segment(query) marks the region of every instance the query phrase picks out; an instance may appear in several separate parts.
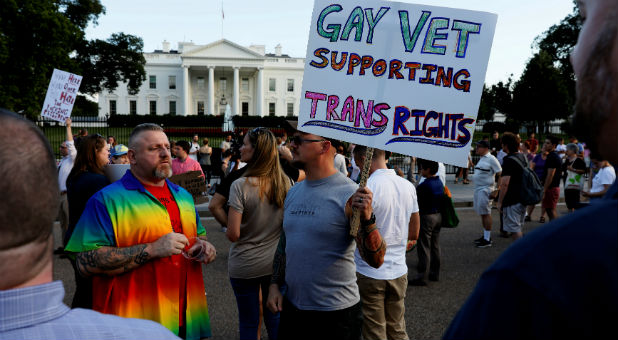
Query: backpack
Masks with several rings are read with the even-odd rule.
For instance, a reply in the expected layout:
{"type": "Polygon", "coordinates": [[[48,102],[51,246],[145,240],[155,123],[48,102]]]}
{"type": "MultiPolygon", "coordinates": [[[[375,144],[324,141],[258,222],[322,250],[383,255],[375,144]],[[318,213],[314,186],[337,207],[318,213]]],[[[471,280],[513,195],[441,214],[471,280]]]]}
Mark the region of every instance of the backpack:
{"type": "Polygon", "coordinates": [[[528,166],[517,156],[510,157],[515,160],[523,169],[521,181],[519,188],[520,194],[520,203],[526,206],[536,204],[540,202],[542,198],[543,188],[539,179],[535,172],[528,166]]]}

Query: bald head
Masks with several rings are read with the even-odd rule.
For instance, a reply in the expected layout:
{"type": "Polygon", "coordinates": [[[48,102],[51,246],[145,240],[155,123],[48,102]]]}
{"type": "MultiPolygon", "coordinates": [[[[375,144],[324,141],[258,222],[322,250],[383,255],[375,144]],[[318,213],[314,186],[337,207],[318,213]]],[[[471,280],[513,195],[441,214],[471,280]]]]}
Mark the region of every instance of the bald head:
{"type": "Polygon", "coordinates": [[[39,129],[30,122],[9,111],[0,109],[0,146],[0,173],[6,174],[0,183],[0,191],[5,196],[0,214],[0,273],[11,273],[0,278],[0,289],[5,288],[29,275],[46,261],[51,261],[50,236],[59,205],[59,192],[55,161],[48,141],[39,129]],[[29,251],[22,251],[28,247],[29,251]]]}

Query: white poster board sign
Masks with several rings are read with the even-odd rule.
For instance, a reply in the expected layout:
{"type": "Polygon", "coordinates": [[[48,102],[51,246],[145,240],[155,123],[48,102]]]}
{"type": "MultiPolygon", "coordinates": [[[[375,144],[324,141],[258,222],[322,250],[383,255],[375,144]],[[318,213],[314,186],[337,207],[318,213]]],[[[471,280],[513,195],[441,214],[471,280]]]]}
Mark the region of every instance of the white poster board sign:
{"type": "Polygon", "coordinates": [[[70,116],[77,96],[78,90],[82,80],[82,76],[77,75],[57,69],[54,69],[43,106],[41,113],[41,117],[46,117],[57,121],[64,122],[70,116]]]}
{"type": "Polygon", "coordinates": [[[497,19],[497,14],[466,10],[378,0],[345,0],[339,1],[315,0],[304,72],[298,129],[302,131],[354,143],[460,166],[466,166],[474,129],[497,19]]]}

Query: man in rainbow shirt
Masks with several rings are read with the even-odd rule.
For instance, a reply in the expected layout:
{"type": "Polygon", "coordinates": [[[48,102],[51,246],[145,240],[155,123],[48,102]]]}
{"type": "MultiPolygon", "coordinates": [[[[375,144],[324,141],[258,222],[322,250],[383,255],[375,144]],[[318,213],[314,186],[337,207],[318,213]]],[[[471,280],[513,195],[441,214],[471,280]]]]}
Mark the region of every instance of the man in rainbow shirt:
{"type": "Polygon", "coordinates": [[[172,175],[170,148],[168,138],[159,126],[152,124],[140,124],[130,134],[128,154],[131,168],[121,179],[98,192],[89,201],[66,248],[67,251],[76,253],[76,266],[82,276],[93,276],[93,309],[108,314],[152,320],[160,323],[182,338],[189,339],[198,339],[212,336],[211,332],[201,266],[214,260],[216,253],[215,248],[207,241],[191,196],[187,191],[165,179],[172,175]]]}

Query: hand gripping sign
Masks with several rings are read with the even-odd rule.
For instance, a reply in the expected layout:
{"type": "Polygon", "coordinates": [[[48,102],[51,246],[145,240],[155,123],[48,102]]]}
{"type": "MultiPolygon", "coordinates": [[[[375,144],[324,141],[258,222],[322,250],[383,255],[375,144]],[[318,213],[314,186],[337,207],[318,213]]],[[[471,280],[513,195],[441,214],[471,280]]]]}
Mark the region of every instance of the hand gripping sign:
{"type": "Polygon", "coordinates": [[[465,167],[473,134],[497,18],[495,14],[475,11],[375,0],[350,0],[334,1],[316,0],[313,12],[304,73],[298,130],[345,141],[465,167]]]}
{"type": "MultiPolygon", "coordinates": [[[[394,152],[466,167],[497,19],[495,14],[475,11],[377,0],[347,0],[337,1],[315,0],[306,56],[298,128],[302,131],[366,146],[372,154],[374,147],[394,152]]],[[[355,236],[359,217],[354,214],[351,233],[355,236]]],[[[366,179],[368,169],[361,174],[361,179],[366,179]]]]}

